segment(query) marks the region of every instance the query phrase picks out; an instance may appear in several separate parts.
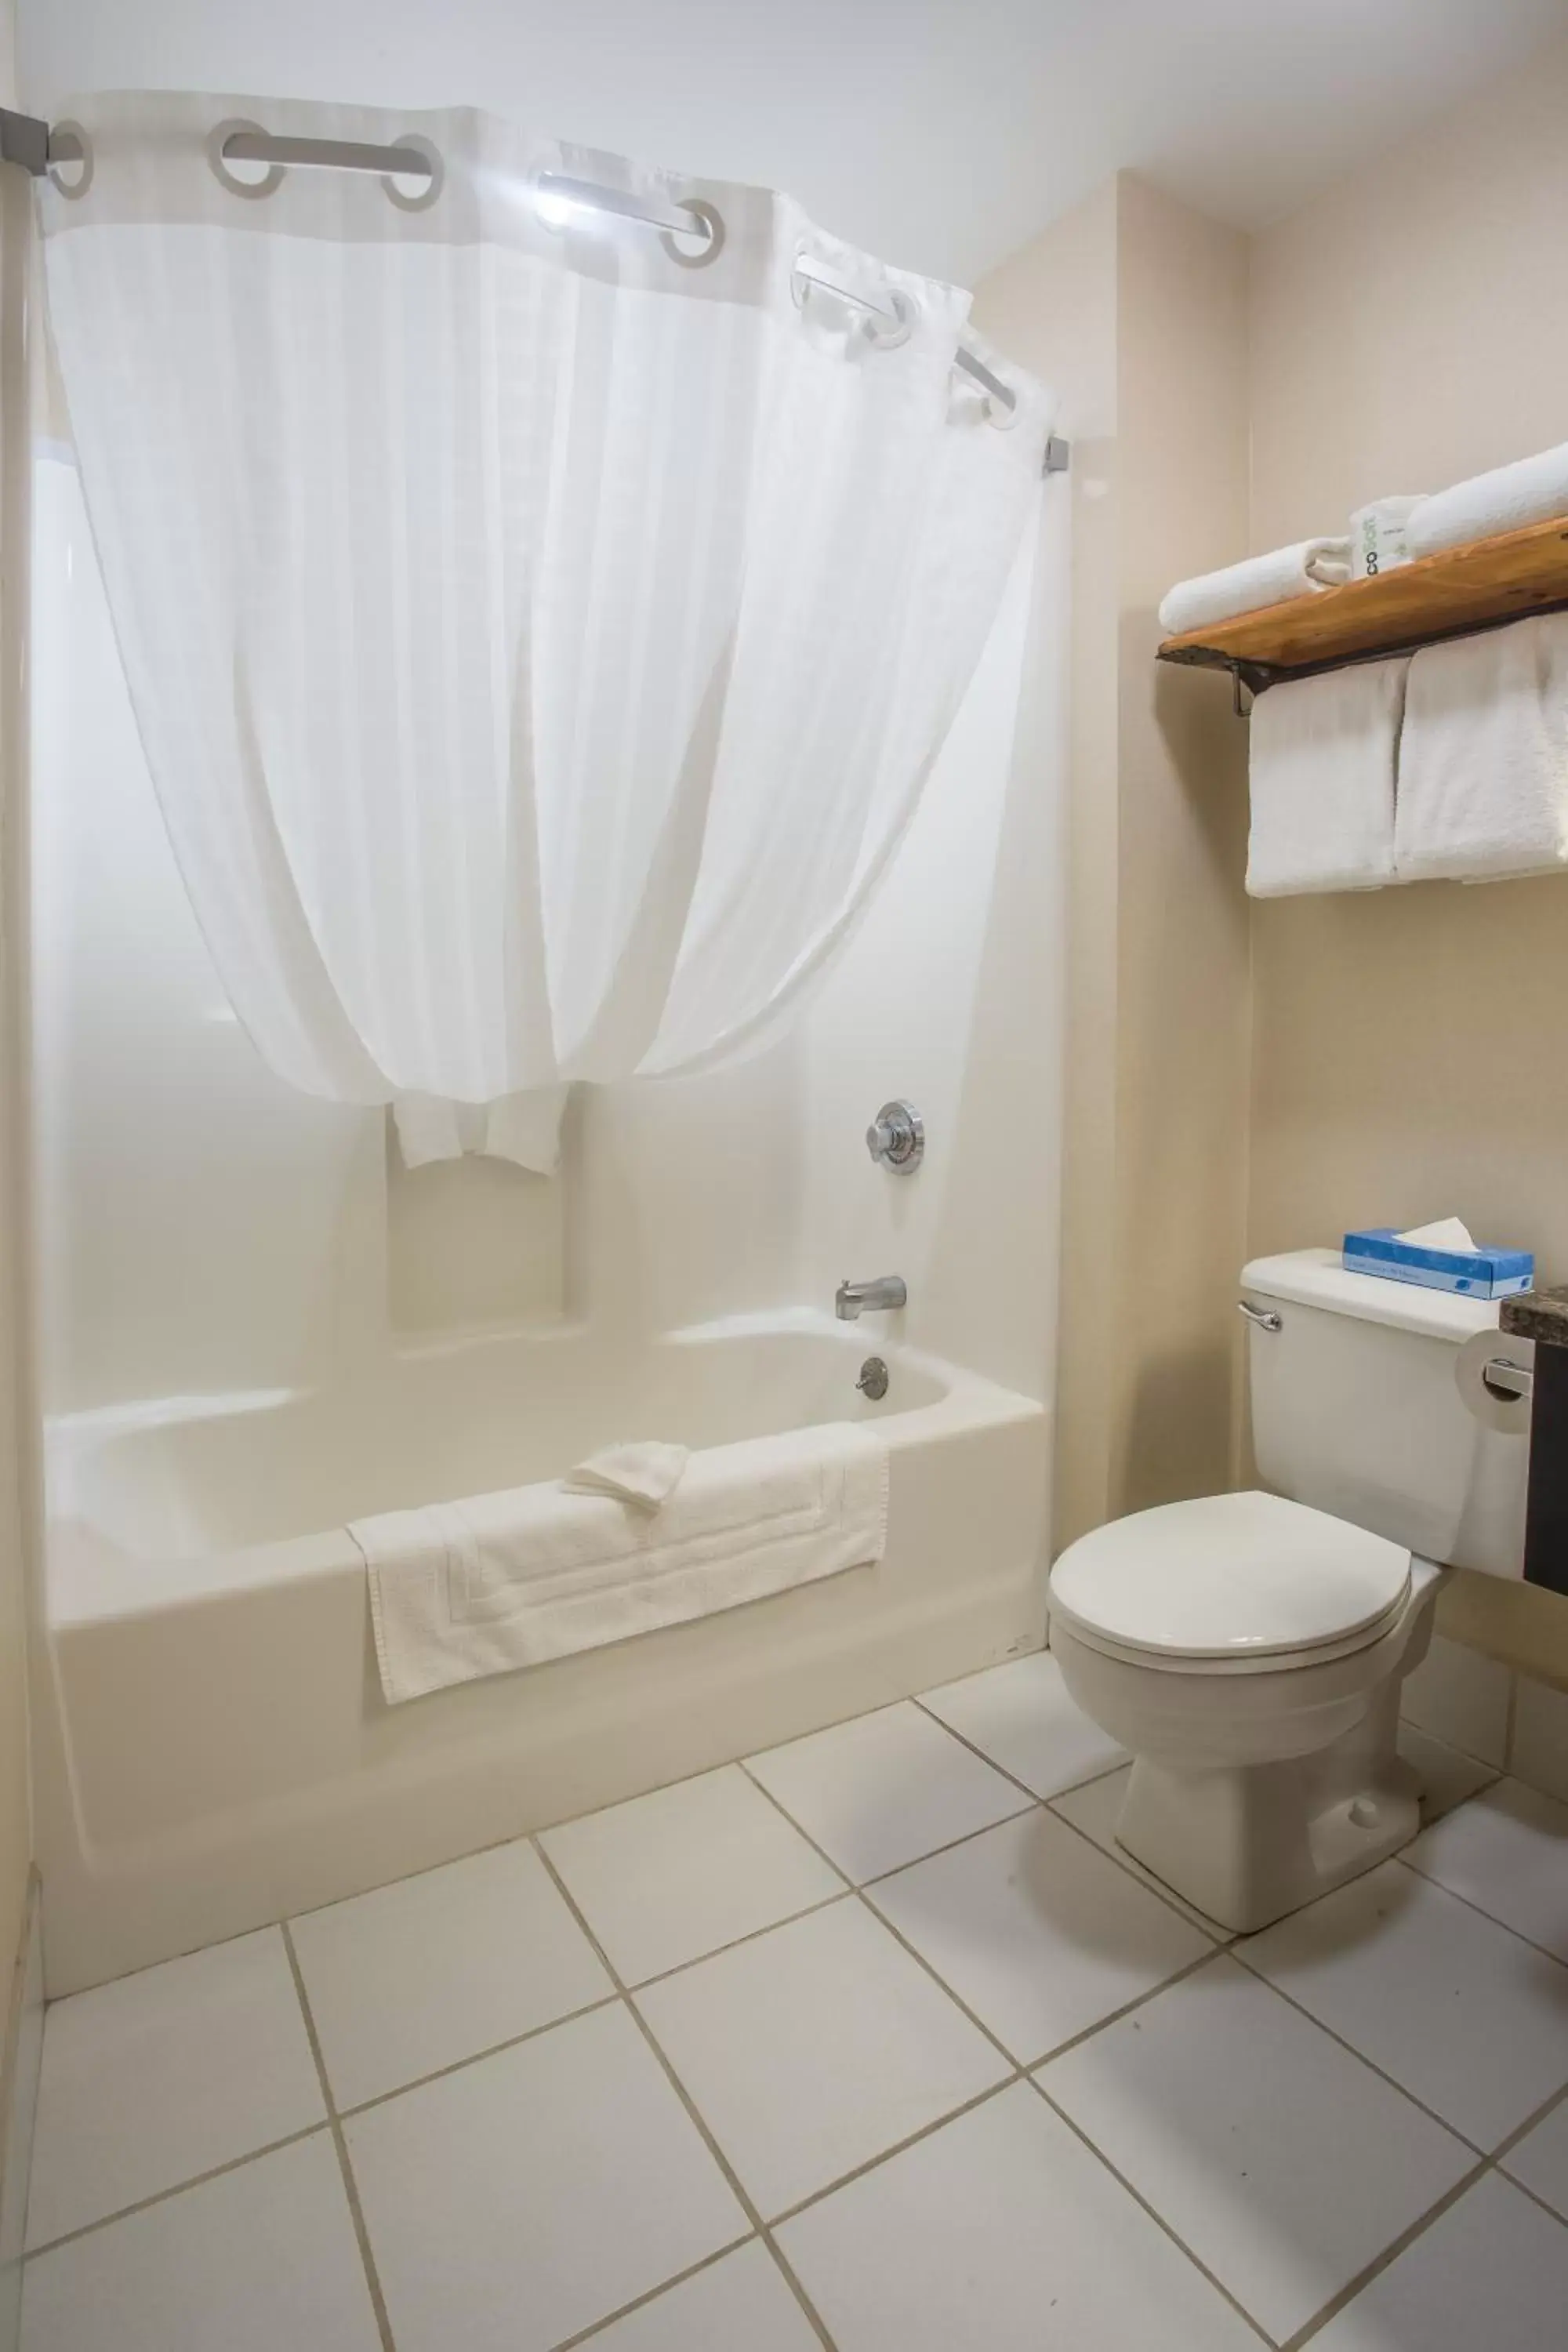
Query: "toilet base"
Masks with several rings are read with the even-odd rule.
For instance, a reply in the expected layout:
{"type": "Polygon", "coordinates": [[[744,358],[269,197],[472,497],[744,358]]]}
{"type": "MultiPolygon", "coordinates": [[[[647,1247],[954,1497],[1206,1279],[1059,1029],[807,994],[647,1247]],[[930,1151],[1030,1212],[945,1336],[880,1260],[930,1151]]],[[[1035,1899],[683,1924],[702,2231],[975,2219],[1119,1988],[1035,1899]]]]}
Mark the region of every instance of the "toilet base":
{"type": "Polygon", "coordinates": [[[1374,1695],[1361,1724],[1316,1753],[1245,1766],[1183,1763],[1141,1755],[1134,1763],[1116,1835],[1121,1845],[1175,1893],[1218,1923],[1237,1932],[1254,1932],[1379,1864],[1417,1834],[1421,1782],[1395,1751],[1399,1682],[1393,1680],[1374,1695]]]}

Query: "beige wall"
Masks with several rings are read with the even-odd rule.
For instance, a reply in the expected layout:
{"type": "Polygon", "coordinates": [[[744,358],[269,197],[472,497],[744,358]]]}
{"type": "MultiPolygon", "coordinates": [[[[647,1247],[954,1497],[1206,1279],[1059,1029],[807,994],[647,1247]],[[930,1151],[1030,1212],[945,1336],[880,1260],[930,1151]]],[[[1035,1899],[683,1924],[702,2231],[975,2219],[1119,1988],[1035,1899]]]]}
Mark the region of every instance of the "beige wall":
{"type": "MultiPolygon", "coordinates": [[[[1252,542],[1260,547],[1329,529],[1372,496],[1428,489],[1564,439],[1568,414],[1568,39],[1256,239],[1251,280],[1252,542]]],[[[1482,1238],[1532,1247],[1546,1278],[1568,1280],[1568,1087],[1563,1080],[1564,1009],[1568,1007],[1568,878],[1472,887],[1447,885],[1257,904],[1253,911],[1255,1040],[1248,1244],[1255,1251],[1333,1241],[1347,1226],[1460,1213],[1482,1238]]],[[[1472,1579],[1445,1604],[1449,1631],[1568,1681],[1568,1603],[1472,1579]]]]}
{"type": "MultiPolygon", "coordinates": [[[[27,1322],[17,1235],[24,1160],[19,1121],[19,982],[24,958],[17,915],[25,897],[20,819],[25,727],[15,682],[22,670],[19,598],[26,591],[26,488],[27,467],[22,278],[26,266],[31,193],[19,173],[0,172],[0,1989],[5,1988],[20,1937],[31,1849],[26,1663],[26,1597],[21,1538],[17,1430],[21,1338],[27,1322]]],[[[12,9],[8,0],[0,6],[0,103],[13,103],[12,9]]]]}
{"type": "Polygon", "coordinates": [[[1124,173],[982,282],[975,316],[1002,346],[1056,387],[1074,464],[1059,492],[1074,501],[1064,1218],[1056,1537],[1058,1544],[1116,1513],[1229,1482],[1237,1396],[1233,1301],[1245,1201],[1247,927],[1241,882],[1245,851],[1244,746],[1202,678],[1155,672],[1156,600],[1174,572],[1233,561],[1246,547],[1246,242],[1124,173]]]}

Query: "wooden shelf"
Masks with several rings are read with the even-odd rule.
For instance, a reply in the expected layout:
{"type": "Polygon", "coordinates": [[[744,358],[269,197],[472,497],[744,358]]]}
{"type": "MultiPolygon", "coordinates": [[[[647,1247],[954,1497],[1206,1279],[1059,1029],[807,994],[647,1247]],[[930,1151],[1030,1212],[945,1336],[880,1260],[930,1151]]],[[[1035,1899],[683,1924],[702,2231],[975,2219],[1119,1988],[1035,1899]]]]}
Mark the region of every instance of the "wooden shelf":
{"type": "Polygon", "coordinates": [[[1169,638],[1158,647],[1162,661],[1229,670],[1257,693],[1271,684],[1367,659],[1409,652],[1446,637],[1469,634],[1540,612],[1568,609],[1568,517],[1561,517],[1511,532],[1457,546],[1368,579],[1357,580],[1169,638]]]}

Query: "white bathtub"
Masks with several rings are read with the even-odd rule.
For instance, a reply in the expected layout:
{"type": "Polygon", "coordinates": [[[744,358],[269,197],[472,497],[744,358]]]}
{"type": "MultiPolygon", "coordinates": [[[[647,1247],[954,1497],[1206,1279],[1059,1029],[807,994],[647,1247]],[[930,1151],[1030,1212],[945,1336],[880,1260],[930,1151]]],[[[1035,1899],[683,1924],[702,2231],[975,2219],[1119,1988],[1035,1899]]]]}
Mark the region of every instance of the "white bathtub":
{"type": "Polygon", "coordinates": [[[37,1797],[51,1993],[63,1992],[646,1790],[976,1667],[1041,1638],[1049,1440],[1042,1404],[858,1328],[803,1313],[726,1321],[679,1332],[634,1353],[583,1329],[478,1339],[404,1355],[342,1391],[172,1400],[56,1421],[47,1433],[49,1661],[37,1797]],[[699,1446],[822,1421],[870,1416],[886,1431],[891,1454],[889,1548],[883,1562],[700,1622],[390,1709],[382,1701],[371,1648],[363,1561],[343,1524],[356,1516],[552,1477],[610,1437],[653,1434],[699,1446]],[[870,1405],[853,1385],[863,1359],[877,1351],[892,1372],[886,1401],[870,1405]]]}

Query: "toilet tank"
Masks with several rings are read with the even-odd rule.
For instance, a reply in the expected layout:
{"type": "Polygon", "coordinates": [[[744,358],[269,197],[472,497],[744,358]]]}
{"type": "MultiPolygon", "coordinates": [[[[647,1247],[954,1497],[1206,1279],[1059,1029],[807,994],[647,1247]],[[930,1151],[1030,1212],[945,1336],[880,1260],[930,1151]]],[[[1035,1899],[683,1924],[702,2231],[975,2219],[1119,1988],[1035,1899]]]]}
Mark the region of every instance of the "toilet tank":
{"type": "MultiPolygon", "coordinates": [[[[1243,1299],[1269,1322],[1247,1322],[1253,1448],[1261,1482],[1278,1493],[1371,1529],[1434,1561],[1502,1576],[1521,1576],[1530,1400],[1493,1399],[1480,1384],[1474,1336],[1498,1330],[1499,1304],[1344,1272],[1338,1251],[1315,1249],[1254,1260],[1242,1270],[1243,1299]]],[[[1497,1354],[1529,1368],[1532,1343],[1498,1335],[1497,1354]]]]}

